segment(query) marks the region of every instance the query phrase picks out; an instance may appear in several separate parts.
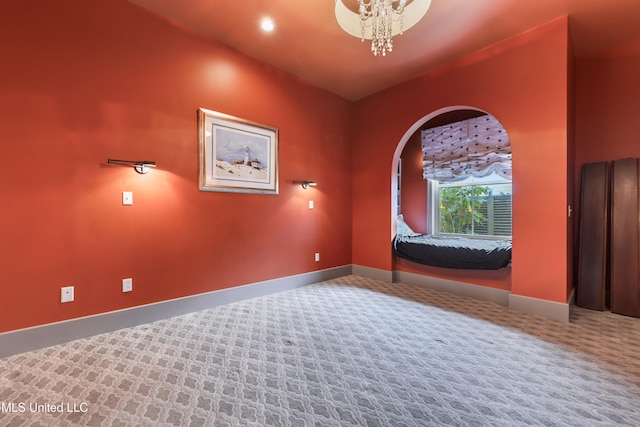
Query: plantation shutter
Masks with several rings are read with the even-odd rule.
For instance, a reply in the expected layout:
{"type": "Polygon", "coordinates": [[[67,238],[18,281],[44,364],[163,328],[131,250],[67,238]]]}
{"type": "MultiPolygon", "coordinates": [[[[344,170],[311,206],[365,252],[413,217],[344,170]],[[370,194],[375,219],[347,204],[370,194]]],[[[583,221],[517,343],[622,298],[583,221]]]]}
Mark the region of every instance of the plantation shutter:
{"type": "Polygon", "coordinates": [[[493,207],[494,211],[493,214],[494,228],[493,235],[500,236],[512,236],[512,200],[511,195],[493,196],[493,207]]]}
{"type": "Polygon", "coordinates": [[[483,215],[484,220],[479,223],[474,224],[474,234],[481,235],[508,236],[512,236],[512,200],[511,195],[504,195],[493,195],[485,197],[485,201],[478,210],[483,215]]]}

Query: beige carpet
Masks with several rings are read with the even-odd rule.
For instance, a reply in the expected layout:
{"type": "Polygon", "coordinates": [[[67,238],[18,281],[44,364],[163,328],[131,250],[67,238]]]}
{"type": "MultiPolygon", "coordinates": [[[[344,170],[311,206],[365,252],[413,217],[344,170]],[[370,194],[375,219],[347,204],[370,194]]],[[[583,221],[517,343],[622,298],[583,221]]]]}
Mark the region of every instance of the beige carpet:
{"type": "Polygon", "coordinates": [[[512,312],[496,305],[400,284],[388,284],[355,276],[347,277],[14,356],[0,359],[0,426],[394,426],[640,426],[640,319],[575,308],[569,325],[512,312]]]}

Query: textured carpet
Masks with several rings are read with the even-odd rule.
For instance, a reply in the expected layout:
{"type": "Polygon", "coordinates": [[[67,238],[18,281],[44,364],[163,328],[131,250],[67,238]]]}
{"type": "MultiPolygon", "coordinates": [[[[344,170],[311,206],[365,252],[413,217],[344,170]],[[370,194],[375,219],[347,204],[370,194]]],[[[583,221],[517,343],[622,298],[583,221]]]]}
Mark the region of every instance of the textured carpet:
{"type": "Polygon", "coordinates": [[[339,279],[39,350],[0,359],[0,425],[5,426],[162,426],[583,426],[640,426],[640,320],[607,313],[574,308],[569,325],[513,312],[496,305],[400,284],[389,284],[349,275],[339,279]]]}

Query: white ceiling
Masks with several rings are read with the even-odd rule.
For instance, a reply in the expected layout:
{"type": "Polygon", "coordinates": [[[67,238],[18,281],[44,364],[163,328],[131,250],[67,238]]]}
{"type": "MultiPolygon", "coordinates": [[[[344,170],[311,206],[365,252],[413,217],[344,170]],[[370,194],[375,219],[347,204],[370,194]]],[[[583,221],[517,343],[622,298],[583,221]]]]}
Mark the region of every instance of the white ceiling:
{"type": "MultiPolygon", "coordinates": [[[[129,0],[185,29],[219,41],[248,56],[273,65],[298,77],[350,100],[356,100],[411,78],[423,72],[563,16],[569,16],[571,33],[576,55],[582,57],[635,37],[640,37],[640,0],[434,0],[424,19],[402,35],[394,37],[394,51],[385,57],[374,57],[370,51],[370,43],[348,35],[338,26],[334,14],[335,0],[129,0]],[[258,28],[262,16],[271,16],[276,26],[274,33],[266,34],[258,28]]],[[[344,0],[351,8],[357,0],[344,0]]]]}

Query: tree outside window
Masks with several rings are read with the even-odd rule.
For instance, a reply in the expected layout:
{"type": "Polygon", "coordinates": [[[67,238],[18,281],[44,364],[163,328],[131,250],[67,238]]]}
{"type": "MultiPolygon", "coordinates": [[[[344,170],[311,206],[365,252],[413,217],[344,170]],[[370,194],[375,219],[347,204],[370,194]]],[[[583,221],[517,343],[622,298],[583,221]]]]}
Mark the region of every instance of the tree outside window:
{"type": "Polygon", "coordinates": [[[511,182],[507,180],[496,180],[485,183],[479,182],[475,184],[473,178],[455,183],[434,183],[437,188],[437,196],[434,205],[438,207],[438,211],[431,211],[438,219],[436,233],[471,236],[494,237],[511,237],[511,182]]]}

